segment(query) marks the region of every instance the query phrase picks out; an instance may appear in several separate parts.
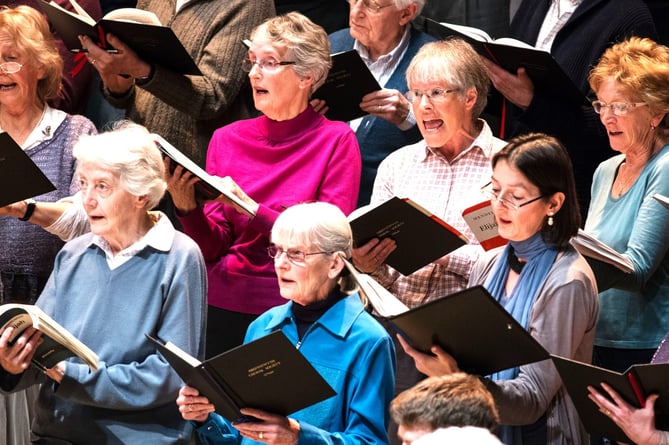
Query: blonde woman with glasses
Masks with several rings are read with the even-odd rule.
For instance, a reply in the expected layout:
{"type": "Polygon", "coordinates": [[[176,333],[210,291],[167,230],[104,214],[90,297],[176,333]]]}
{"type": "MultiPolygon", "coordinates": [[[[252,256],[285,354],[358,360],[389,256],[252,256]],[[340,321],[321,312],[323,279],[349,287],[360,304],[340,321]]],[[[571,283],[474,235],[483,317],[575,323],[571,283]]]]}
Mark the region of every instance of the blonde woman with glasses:
{"type": "Polygon", "coordinates": [[[598,97],[593,106],[606,130],[611,148],[618,154],[600,164],[594,175],[591,202],[584,229],[632,261],[635,270],[628,275],[598,264],[592,264],[599,284],[601,313],[597,328],[593,361],[599,366],[621,372],[633,364],[649,362],[669,327],[669,212],[651,197],[655,194],[669,196],[669,141],[665,119],[669,111],[669,48],[648,39],[632,38],[609,48],[590,74],[590,85],[598,97]]]}

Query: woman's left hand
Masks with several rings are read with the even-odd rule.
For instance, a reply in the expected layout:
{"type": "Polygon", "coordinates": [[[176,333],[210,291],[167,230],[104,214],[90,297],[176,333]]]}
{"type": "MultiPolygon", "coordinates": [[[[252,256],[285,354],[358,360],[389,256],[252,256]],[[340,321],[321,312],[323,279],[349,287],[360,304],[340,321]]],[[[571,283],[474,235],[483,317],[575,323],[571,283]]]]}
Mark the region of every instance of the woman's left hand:
{"type": "Polygon", "coordinates": [[[370,114],[386,120],[396,125],[402,124],[408,116],[411,106],[408,100],[402,93],[397,90],[389,89],[382,89],[368,94],[363,97],[360,106],[362,110],[370,114]]]}
{"type": "Polygon", "coordinates": [[[440,347],[436,345],[432,346],[431,351],[433,355],[423,353],[410,346],[403,337],[397,333],[397,337],[402,347],[407,354],[414,359],[416,368],[422,373],[428,376],[440,376],[460,372],[456,360],[449,354],[440,347]]]}
{"type": "Polygon", "coordinates": [[[261,442],[273,445],[297,445],[300,431],[299,423],[293,419],[256,409],[245,408],[240,411],[244,415],[251,416],[261,421],[256,422],[233,423],[233,426],[239,430],[242,436],[254,441],[261,442]]]}
{"type": "Polygon", "coordinates": [[[661,442],[658,441],[660,432],[655,429],[655,424],[654,405],[659,395],[651,395],[646,400],[644,408],[637,409],[625,402],[614,389],[605,383],[601,383],[602,388],[606,391],[613,401],[612,402],[604,395],[592,386],[588,386],[589,398],[598,406],[599,410],[616,423],[633,442],[640,445],[654,445],[661,442]]]}

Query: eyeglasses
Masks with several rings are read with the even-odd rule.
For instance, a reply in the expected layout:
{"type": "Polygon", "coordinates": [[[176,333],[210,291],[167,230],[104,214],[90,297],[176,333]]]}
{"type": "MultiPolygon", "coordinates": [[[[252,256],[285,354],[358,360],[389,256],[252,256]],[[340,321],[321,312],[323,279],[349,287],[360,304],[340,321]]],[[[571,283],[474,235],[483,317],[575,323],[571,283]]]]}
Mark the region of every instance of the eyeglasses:
{"type": "Polygon", "coordinates": [[[492,183],[489,183],[480,188],[482,192],[491,202],[496,202],[506,208],[510,210],[517,211],[521,208],[539,200],[545,197],[545,195],[541,195],[535,198],[522,202],[512,198],[503,198],[490,187],[492,183]]]}
{"type": "Polygon", "coordinates": [[[373,0],[347,0],[351,8],[352,8],[359,4],[364,11],[371,14],[375,14],[379,13],[381,9],[394,5],[392,3],[384,5],[379,5],[377,1],[373,0]]]}
{"type": "Polygon", "coordinates": [[[264,59],[253,61],[249,58],[245,58],[242,63],[242,69],[246,72],[250,72],[255,64],[262,70],[268,72],[275,71],[282,66],[293,65],[297,63],[294,61],[278,61],[272,58],[264,59]]]}
{"type": "Polygon", "coordinates": [[[20,71],[23,65],[19,63],[15,62],[6,62],[4,63],[0,63],[0,71],[1,71],[6,74],[12,74],[16,73],[20,71]]]}
{"type": "Polygon", "coordinates": [[[293,249],[284,249],[275,245],[270,245],[267,249],[270,257],[276,261],[280,258],[283,253],[285,253],[289,261],[294,264],[300,266],[304,266],[306,263],[306,257],[308,256],[322,254],[332,254],[333,252],[324,251],[308,253],[301,251],[293,249]]]}
{"type": "Polygon", "coordinates": [[[416,104],[421,102],[422,98],[424,97],[432,103],[441,103],[445,101],[448,94],[459,90],[455,89],[449,89],[435,88],[426,92],[417,91],[410,91],[405,94],[405,97],[411,102],[416,104]]]}
{"type": "Polygon", "coordinates": [[[616,116],[622,116],[627,114],[631,110],[639,106],[648,105],[642,102],[636,103],[614,102],[608,104],[604,102],[600,101],[593,101],[592,104],[594,110],[597,114],[601,114],[604,108],[609,108],[612,113],[616,116]]]}

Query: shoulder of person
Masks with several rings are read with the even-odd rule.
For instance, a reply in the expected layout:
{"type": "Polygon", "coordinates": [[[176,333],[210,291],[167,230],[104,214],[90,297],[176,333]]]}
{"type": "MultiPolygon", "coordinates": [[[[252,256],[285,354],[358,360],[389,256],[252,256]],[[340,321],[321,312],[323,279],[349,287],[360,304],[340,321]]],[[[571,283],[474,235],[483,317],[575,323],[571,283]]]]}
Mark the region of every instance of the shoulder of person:
{"type": "Polygon", "coordinates": [[[421,31],[414,27],[411,27],[411,41],[416,43],[420,46],[424,45],[424,44],[429,42],[436,41],[436,38],[422,31],[421,31]]]}
{"type": "Polygon", "coordinates": [[[354,40],[350,34],[350,28],[345,28],[334,32],[329,35],[329,39],[331,44],[331,53],[334,53],[352,49],[354,44],[354,40]]]}

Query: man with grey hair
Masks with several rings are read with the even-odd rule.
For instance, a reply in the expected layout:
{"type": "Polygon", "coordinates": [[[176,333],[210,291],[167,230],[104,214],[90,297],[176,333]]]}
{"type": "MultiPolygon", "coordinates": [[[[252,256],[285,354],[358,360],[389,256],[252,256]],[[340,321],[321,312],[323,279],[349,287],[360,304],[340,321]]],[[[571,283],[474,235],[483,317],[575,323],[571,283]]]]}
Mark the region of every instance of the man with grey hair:
{"type": "Polygon", "coordinates": [[[413,57],[424,44],[435,39],[411,27],[411,22],[422,10],[426,0],[348,0],[350,5],[349,28],[338,31],[330,35],[331,47],[333,53],[355,49],[383,89],[364,96],[360,105],[362,110],[370,115],[348,122],[356,134],[360,148],[363,163],[358,206],[369,204],[373,184],[378,166],[387,155],[401,147],[419,141],[421,137],[409,102],[404,96],[407,90],[405,75],[406,68],[413,57]]]}

